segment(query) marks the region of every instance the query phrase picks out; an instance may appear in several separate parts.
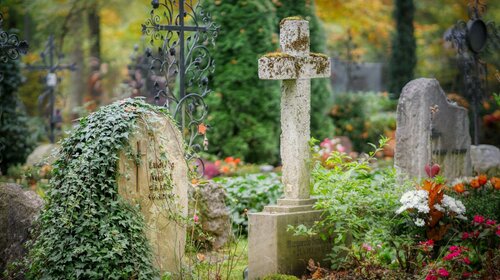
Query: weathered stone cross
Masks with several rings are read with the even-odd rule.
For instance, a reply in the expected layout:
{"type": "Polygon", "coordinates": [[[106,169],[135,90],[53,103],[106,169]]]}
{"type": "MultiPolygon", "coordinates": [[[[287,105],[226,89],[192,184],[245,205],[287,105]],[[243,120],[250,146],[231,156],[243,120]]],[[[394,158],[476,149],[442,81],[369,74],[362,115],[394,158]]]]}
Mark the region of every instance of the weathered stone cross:
{"type": "Polygon", "coordinates": [[[310,132],[310,79],[314,78],[329,77],[331,74],[329,58],[322,54],[310,53],[309,22],[298,18],[284,18],[280,24],[280,38],[281,52],[267,54],[259,59],[259,79],[282,80],[281,115],[281,136],[280,145],[282,164],[282,180],[285,187],[285,200],[297,202],[310,199],[310,150],[309,146],[310,132]]]}

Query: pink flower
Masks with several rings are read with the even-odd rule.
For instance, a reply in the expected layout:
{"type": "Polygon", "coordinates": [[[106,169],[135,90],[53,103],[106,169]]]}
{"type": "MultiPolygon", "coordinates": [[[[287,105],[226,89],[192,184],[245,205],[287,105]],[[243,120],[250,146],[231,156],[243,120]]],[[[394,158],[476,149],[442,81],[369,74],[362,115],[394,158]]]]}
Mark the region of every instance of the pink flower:
{"type": "Polygon", "coordinates": [[[465,264],[470,265],[471,263],[470,259],[468,257],[464,257],[463,260],[465,264]]]}
{"type": "Polygon", "coordinates": [[[458,246],[453,245],[453,247],[452,245],[449,249],[451,252],[460,251],[460,247],[458,246]]]}
{"type": "Polygon", "coordinates": [[[496,232],[496,235],[500,237],[500,230],[499,228],[496,232]]]}
{"type": "Polygon", "coordinates": [[[441,277],[447,277],[449,276],[449,272],[444,268],[439,268],[438,271],[438,275],[441,277]]]}
{"type": "Polygon", "coordinates": [[[463,271],[462,278],[467,278],[471,276],[473,274],[469,272],[464,272],[463,271]]]}
{"type": "Polygon", "coordinates": [[[438,280],[438,277],[434,275],[434,271],[432,271],[426,276],[425,280],[438,280]]]}
{"type": "Polygon", "coordinates": [[[198,223],[199,219],[199,217],[195,214],[193,217],[194,222],[197,223],[198,223]]]}
{"type": "Polygon", "coordinates": [[[341,144],[337,144],[336,148],[337,148],[338,151],[342,153],[346,151],[346,148],[342,145],[341,144]]]}
{"type": "Polygon", "coordinates": [[[449,254],[444,257],[443,256],[443,260],[451,260],[460,255],[460,251],[455,251],[449,254]]]}
{"type": "Polygon", "coordinates": [[[463,232],[462,235],[462,240],[468,239],[470,237],[468,232],[463,232]]]}
{"type": "Polygon", "coordinates": [[[474,223],[480,224],[484,222],[484,217],[479,215],[475,215],[473,219],[474,223]]]}
{"type": "Polygon", "coordinates": [[[496,223],[496,221],[489,219],[486,221],[486,224],[492,226],[490,225],[495,225],[496,223]]]}
{"type": "Polygon", "coordinates": [[[367,251],[372,251],[373,249],[371,246],[365,243],[363,243],[362,248],[366,250],[367,251]]]}

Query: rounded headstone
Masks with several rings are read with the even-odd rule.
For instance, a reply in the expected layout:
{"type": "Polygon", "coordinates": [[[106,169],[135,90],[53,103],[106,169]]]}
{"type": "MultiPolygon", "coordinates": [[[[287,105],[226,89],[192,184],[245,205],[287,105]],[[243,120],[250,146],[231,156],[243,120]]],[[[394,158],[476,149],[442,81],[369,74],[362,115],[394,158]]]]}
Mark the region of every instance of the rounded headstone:
{"type": "Polygon", "coordinates": [[[168,116],[150,112],[137,121],[136,126],[129,139],[131,151],[121,153],[119,162],[118,193],[133,205],[138,205],[144,217],[146,225],[145,233],[152,247],[154,264],[162,273],[168,271],[174,273],[178,271],[184,250],[186,238],[186,229],[180,218],[187,216],[188,190],[189,185],[188,174],[188,167],[185,157],[184,141],[179,130],[174,122],[168,116]],[[130,152],[138,157],[130,156],[130,152]]]}

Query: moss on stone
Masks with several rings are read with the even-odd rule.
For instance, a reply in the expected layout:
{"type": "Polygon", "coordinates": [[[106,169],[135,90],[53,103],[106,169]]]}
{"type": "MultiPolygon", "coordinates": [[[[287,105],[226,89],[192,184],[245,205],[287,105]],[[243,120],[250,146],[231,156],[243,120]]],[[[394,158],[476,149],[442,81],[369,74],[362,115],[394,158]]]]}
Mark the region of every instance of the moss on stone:
{"type": "Polygon", "coordinates": [[[320,53],[315,53],[311,52],[310,55],[312,57],[318,57],[328,59],[328,56],[324,54],[320,53]]]}
{"type": "Polygon", "coordinates": [[[287,17],[282,19],[280,22],[280,27],[287,21],[294,21],[303,20],[305,19],[300,16],[290,16],[292,17],[287,17]]]}
{"type": "Polygon", "coordinates": [[[292,58],[294,57],[290,55],[282,52],[270,52],[272,53],[268,53],[264,55],[264,57],[269,58],[292,58]]]}

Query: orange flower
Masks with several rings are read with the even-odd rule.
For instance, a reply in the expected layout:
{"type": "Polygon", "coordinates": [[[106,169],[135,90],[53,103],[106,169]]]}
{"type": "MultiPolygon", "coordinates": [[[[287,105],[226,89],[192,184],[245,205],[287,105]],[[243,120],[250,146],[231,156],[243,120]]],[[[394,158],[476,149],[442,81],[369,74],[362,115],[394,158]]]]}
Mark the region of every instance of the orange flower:
{"type": "Polygon", "coordinates": [[[482,185],[486,184],[488,180],[487,181],[487,176],[483,174],[482,174],[480,175],[479,175],[477,179],[479,184],[482,186],[482,185]]]}
{"type": "Polygon", "coordinates": [[[234,158],[232,157],[228,157],[223,160],[227,163],[230,163],[234,161],[234,158]]]}
{"type": "Polygon", "coordinates": [[[495,190],[500,190],[500,178],[496,177],[494,177],[490,179],[491,182],[495,190]]]}
{"type": "Polygon", "coordinates": [[[215,166],[218,167],[222,166],[221,165],[221,161],[220,160],[216,160],[215,162],[215,166]]]}
{"type": "Polygon", "coordinates": [[[230,169],[229,166],[222,166],[221,171],[221,172],[225,174],[229,173],[230,169]]]}
{"type": "Polygon", "coordinates": [[[476,189],[481,187],[481,184],[480,184],[478,179],[473,179],[470,183],[471,187],[476,189]]]}
{"type": "Polygon", "coordinates": [[[459,183],[455,185],[454,184],[453,189],[458,193],[463,193],[465,190],[464,184],[463,183],[459,183]]]}
{"type": "Polygon", "coordinates": [[[236,158],[234,161],[235,164],[239,164],[241,160],[240,158],[236,158]]]}
{"type": "Polygon", "coordinates": [[[198,125],[198,133],[202,135],[205,135],[207,130],[207,126],[204,124],[202,123],[198,125]]]}

